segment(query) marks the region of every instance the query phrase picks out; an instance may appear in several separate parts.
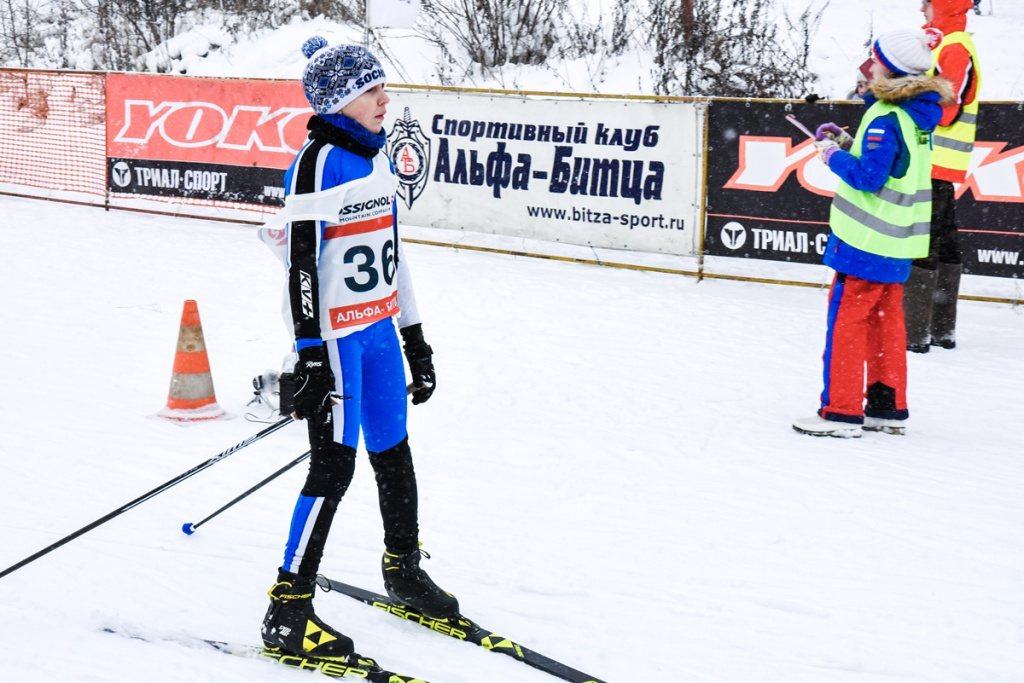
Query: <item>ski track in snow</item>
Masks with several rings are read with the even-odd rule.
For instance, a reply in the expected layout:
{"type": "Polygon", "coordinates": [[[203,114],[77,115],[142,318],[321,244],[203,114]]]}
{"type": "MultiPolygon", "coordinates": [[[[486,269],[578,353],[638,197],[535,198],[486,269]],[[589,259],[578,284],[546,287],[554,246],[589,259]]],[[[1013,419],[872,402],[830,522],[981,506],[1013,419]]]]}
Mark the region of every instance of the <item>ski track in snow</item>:
{"type": "MultiPolygon", "coordinates": [[[[1024,383],[1024,314],[1018,307],[962,301],[956,350],[909,356],[911,417],[905,438],[874,433],[851,441],[798,436],[789,423],[817,408],[826,301],[825,290],[689,278],[407,244],[426,336],[435,351],[439,386],[430,402],[410,410],[410,434],[420,484],[422,540],[433,557],[424,566],[479,624],[610,683],[654,680],[819,683],[911,681],[1009,683],[1024,680],[1024,468],[1017,426],[1024,383]]],[[[262,429],[240,418],[184,428],[149,418],[165,403],[183,300],[197,299],[219,402],[232,413],[244,414],[253,376],[278,365],[290,342],[279,314],[282,273],[249,227],[0,197],[5,384],[0,412],[2,568],[9,566],[262,429]]],[[[142,642],[101,632],[111,625],[157,637],[198,637],[255,644],[305,466],[296,468],[186,537],[182,531],[307,449],[303,426],[289,426],[1,580],[2,680],[16,682],[306,681],[309,674],[169,642],[142,642]]],[[[530,683],[556,680],[513,660],[427,632],[342,596],[320,594],[317,612],[387,668],[438,683],[530,683]]],[[[354,482],[339,511],[321,570],[334,578],[378,591],[381,530],[371,469],[361,453],[354,482]]]]}

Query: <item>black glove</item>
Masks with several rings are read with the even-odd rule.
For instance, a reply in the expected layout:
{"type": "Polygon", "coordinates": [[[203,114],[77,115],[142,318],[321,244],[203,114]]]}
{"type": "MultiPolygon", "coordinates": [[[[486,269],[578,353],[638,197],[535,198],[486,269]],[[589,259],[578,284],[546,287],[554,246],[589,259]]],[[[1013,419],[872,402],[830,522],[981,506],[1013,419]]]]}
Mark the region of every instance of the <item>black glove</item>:
{"type": "Polygon", "coordinates": [[[409,365],[413,381],[412,402],[414,406],[426,402],[432,394],[436,385],[436,380],[434,368],[432,361],[432,349],[424,340],[421,324],[414,324],[400,330],[404,344],[404,353],[409,365]]]}
{"type": "Polygon", "coordinates": [[[301,420],[311,416],[321,407],[330,403],[335,386],[335,380],[322,346],[310,346],[300,350],[294,372],[294,390],[293,403],[295,416],[301,420]]]}

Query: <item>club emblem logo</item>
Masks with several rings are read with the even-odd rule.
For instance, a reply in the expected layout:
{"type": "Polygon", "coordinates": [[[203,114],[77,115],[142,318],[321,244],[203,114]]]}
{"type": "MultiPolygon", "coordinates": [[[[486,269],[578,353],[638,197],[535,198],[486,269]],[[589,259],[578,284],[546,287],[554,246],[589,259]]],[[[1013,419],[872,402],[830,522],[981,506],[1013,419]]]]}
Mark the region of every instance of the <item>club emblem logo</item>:
{"type": "Polygon", "coordinates": [[[397,192],[410,210],[413,204],[421,195],[427,183],[431,158],[430,153],[431,141],[423,132],[418,121],[412,119],[410,109],[406,106],[403,118],[396,121],[388,137],[389,152],[399,183],[397,192]]]}
{"type": "Polygon", "coordinates": [[[724,225],[720,233],[720,237],[723,244],[731,250],[735,250],[739,249],[745,244],[747,236],[746,228],[737,222],[733,221],[724,225]]]}
{"type": "Polygon", "coordinates": [[[124,188],[131,184],[131,170],[127,163],[123,161],[115,163],[111,171],[111,180],[119,187],[124,188]]]}

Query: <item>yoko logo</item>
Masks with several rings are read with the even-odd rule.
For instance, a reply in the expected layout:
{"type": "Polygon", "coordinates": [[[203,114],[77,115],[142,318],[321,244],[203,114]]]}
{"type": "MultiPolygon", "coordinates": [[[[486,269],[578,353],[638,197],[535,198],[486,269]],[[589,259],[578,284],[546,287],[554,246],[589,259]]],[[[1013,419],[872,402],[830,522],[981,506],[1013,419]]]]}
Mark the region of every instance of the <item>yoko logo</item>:
{"type": "Polygon", "coordinates": [[[403,118],[396,121],[388,137],[389,152],[399,184],[396,194],[402,198],[409,209],[420,196],[427,183],[431,158],[430,151],[431,141],[423,132],[418,121],[412,119],[410,109],[406,106],[403,118]]]}
{"type": "Polygon", "coordinates": [[[732,221],[724,225],[720,233],[720,237],[723,244],[731,250],[735,250],[739,249],[745,244],[747,237],[747,231],[739,222],[732,221]]]}
{"type": "Polygon", "coordinates": [[[124,188],[130,185],[132,177],[131,169],[125,161],[119,161],[111,168],[111,180],[119,187],[124,188]]]}
{"type": "MultiPolygon", "coordinates": [[[[812,141],[806,141],[794,147],[789,137],[754,136],[742,135],[739,139],[739,166],[724,187],[730,189],[775,193],[794,172],[798,182],[804,189],[822,196],[833,196],[840,180],[817,158],[812,141]]],[[[1024,176],[1018,169],[1024,161],[1024,147],[1006,149],[1009,143],[978,141],[974,145],[966,180],[955,192],[958,198],[970,189],[977,201],[991,201],[1024,203],[1024,176]]]]}
{"type": "Polygon", "coordinates": [[[303,108],[236,105],[229,111],[211,102],[177,102],[125,99],[124,104],[124,124],[112,140],[117,143],[146,144],[157,137],[176,148],[197,148],[209,146],[242,151],[254,150],[294,154],[299,150],[290,146],[289,141],[301,146],[305,138],[304,123],[308,110],[303,108]]]}

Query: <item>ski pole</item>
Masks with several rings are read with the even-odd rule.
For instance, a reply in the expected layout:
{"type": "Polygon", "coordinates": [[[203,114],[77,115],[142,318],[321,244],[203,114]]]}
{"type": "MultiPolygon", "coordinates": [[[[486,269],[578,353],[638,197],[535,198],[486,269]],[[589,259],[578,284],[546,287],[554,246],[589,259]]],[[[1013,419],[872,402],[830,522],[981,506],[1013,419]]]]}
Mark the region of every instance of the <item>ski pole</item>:
{"type": "Polygon", "coordinates": [[[816,140],[816,136],[798,120],[797,120],[795,116],[791,114],[787,114],[785,118],[792,124],[807,135],[811,140],[816,140]]]}
{"type": "MultiPolygon", "coordinates": [[[[261,488],[304,460],[311,455],[311,451],[308,451],[229,502],[205,518],[196,523],[186,523],[182,525],[182,531],[187,535],[192,535],[199,527],[261,488]]],[[[407,394],[411,394],[416,386],[413,382],[407,385],[407,394]]]]}
{"type": "Polygon", "coordinates": [[[30,563],[140,504],[161,493],[234,453],[293,422],[294,418],[289,415],[270,426],[199,465],[87,525],[34,554],[0,572],[1,578],[30,563]]]}
{"type": "Polygon", "coordinates": [[[188,535],[192,535],[197,528],[229,508],[278,477],[307,458],[311,455],[311,451],[308,451],[297,458],[229,502],[208,516],[197,523],[185,523],[182,527],[182,531],[188,535]]]}
{"type": "MultiPolygon", "coordinates": [[[[787,114],[785,118],[788,121],[804,133],[812,140],[817,141],[817,136],[806,127],[792,114],[787,114]]],[[[847,125],[841,128],[847,130],[847,125]]]]}

